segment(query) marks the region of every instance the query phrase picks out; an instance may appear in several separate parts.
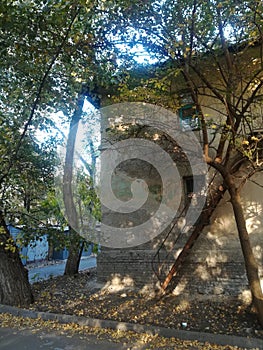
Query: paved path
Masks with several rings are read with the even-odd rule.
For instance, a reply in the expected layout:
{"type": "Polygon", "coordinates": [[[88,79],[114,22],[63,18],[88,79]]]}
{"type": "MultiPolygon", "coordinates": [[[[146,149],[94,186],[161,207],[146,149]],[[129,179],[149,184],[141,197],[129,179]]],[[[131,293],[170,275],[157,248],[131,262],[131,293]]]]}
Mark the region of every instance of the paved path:
{"type": "Polygon", "coordinates": [[[48,333],[43,331],[33,335],[32,331],[26,330],[21,331],[9,328],[0,328],[0,350],[37,350],[41,349],[46,350],[121,350],[130,348],[119,344],[113,343],[109,341],[97,339],[96,335],[86,335],[84,340],[83,337],[75,336],[69,337],[65,335],[63,336],[56,332],[52,332],[48,333]]]}
{"type": "MultiPolygon", "coordinates": [[[[28,317],[34,319],[40,318],[46,321],[54,321],[62,323],[73,323],[94,328],[109,329],[116,331],[120,330],[126,332],[131,331],[140,334],[149,334],[153,336],[158,335],[167,338],[177,338],[182,340],[197,341],[204,343],[216,344],[226,346],[235,346],[244,349],[263,350],[263,340],[258,338],[239,337],[221,334],[216,334],[192,331],[188,331],[162,327],[115,321],[111,320],[102,320],[79,316],[60,314],[55,314],[48,312],[41,312],[32,310],[22,309],[15,307],[4,305],[0,305],[0,313],[8,313],[15,316],[24,317],[28,317]]],[[[106,347],[88,347],[89,344],[94,344],[95,338],[90,337],[84,348],[75,348],[82,350],[82,349],[107,350],[116,349],[120,350],[125,349],[136,350],[149,349],[149,344],[142,346],[140,342],[129,346],[129,342],[133,341],[128,332],[125,338],[128,345],[114,344],[109,337],[108,339],[109,343],[106,347]]],[[[22,350],[24,349],[33,350],[43,349],[46,347],[26,348],[19,347],[15,348],[4,348],[0,346],[0,350],[9,349],[22,350]]],[[[45,348],[51,350],[70,350],[73,348],[67,347],[57,347],[54,348],[45,348]]],[[[184,349],[195,350],[195,346],[190,345],[189,348],[184,347],[184,349]]],[[[175,346],[172,347],[173,350],[180,348],[175,341],[175,346]]],[[[108,343],[104,339],[101,344],[108,343]]],[[[110,337],[110,333],[106,335],[110,337]]],[[[1,343],[1,335],[0,337],[0,345],[1,343]]],[[[102,346],[99,342],[98,346],[102,346]]],[[[56,334],[52,337],[55,338],[56,334]]],[[[79,345],[82,346],[83,342],[79,345]]]]}
{"type": "MultiPolygon", "coordinates": [[[[57,261],[56,263],[47,265],[40,266],[29,268],[29,280],[31,284],[40,280],[45,280],[51,277],[59,276],[64,274],[65,264],[66,264],[66,260],[61,260],[63,261],[57,261]]],[[[85,257],[81,258],[79,271],[82,271],[96,266],[96,257],[92,256],[88,257],[85,257]]]]}

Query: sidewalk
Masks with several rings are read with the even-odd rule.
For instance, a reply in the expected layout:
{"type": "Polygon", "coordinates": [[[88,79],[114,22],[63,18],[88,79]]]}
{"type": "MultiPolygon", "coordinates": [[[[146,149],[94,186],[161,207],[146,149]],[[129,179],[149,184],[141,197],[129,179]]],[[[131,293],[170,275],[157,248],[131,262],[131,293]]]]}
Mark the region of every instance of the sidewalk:
{"type": "MultiPolygon", "coordinates": [[[[57,260],[53,262],[46,265],[43,263],[37,266],[27,267],[29,271],[29,282],[32,283],[39,281],[48,279],[52,277],[58,276],[64,274],[65,264],[66,264],[66,260],[57,260]]],[[[96,267],[96,257],[93,255],[85,257],[81,258],[79,270],[80,271],[86,270],[91,268],[96,267]]]]}
{"type": "Polygon", "coordinates": [[[105,340],[98,339],[95,335],[91,335],[85,336],[85,340],[79,336],[70,336],[62,335],[57,332],[53,332],[41,331],[41,333],[35,334],[32,331],[26,330],[21,331],[10,328],[0,328],[0,350],[35,350],[39,349],[54,350],[119,350],[128,349],[120,344],[115,344],[109,341],[105,340]]]}
{"type": "MultiPolygon", "coordinates": [[[[74,324],[91,327],[95,329],[110,329],[118,332],[119,331],[129,332],[130,331],[139,334],[146,334],[154,337],[158,335],[165,338],[169,338],[184,341],[188,341],[213,344],[236,347],[240,349],[263,350],[263,340],[256,338],[251,338],[219,334],[206,333],[202,332],[180,330],[172,328],[168,328],[124,322],[109,320],[94,319],[87,317],[77,316],[62,314],[56,314],[48,312],[42,312],[30,310],[4,305],[0,305],[0,313],[6,313],[24,318],[39,319],[47,321],[56,321],[62,324],[74,324]]],[[[131,350],[146,349],[143,347],[126,347],[117,347],[116,349],[129,349],[131,350]]],[[[91,347],[92,350],[106,350],[115,349],[110,347],[110,344],[107,348],[91,347]]],[[[70,350],[74,348],[62,348],[60,347],[54,348],[49,349],[60,350],[70,350]]],[[[18,349],[17,347],[11,348],[0,348],[0,350],[9,349],[7,350],[18,349]]],[[[198,347],[190,347],[191,350],[201,349],[198,347]]],[[[183,349],[178,346],[173,349],[183,349]]],[[[209,348],[206,349],[213,349],[213,345],[209,348]]],[[[29,348],[23,348],[25,349],[32,350],[29,348]]],[[[24,349],[20,347],[19,350],[24,349]]],[[[83,349],[89,349],[87,346],[86,348],[83,349]]],[[[186,346],[184,349],[188,349],[186,346]]]]}

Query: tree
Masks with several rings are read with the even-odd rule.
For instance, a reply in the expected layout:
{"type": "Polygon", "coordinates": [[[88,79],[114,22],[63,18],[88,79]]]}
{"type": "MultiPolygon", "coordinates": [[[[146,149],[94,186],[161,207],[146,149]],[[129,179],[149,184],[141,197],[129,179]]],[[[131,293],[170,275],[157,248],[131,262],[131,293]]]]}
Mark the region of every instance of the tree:
{"type": "MultiPolygon", "coordinates": [[[[217,199],[215,205],[220,201],[222,188],[228,190],[234,213],[253,301],[260,322],[263,327],[263,296],[260,284],[257,264],[251,246],[241,203],[240,192],[246,180],[256,172],[262,170],[262,164],[253,156],[260,139],[252,133],[256,117],[257,105],[262,103],[263,68],[262,4],[259,0],[239,2],[234,0],[222,1],[215,0],[205,1],[179,1],[175,2],[167,0],[163,2],[149,1],[140,9],[138,2],[123,3],[122,11],[127,35],[127,28],[133,28],[137,33],[134,45],[140,43],[144,45],[146,50],[156,55],[163,64],[156,71],[158,76],[144,81],[129,93],[125,83],[120,89],[126,99],[138,94],[138,88],[146,91],[148,87],[159,88],[171,97],[167,107],[176,109],[180,108],[180,94],[187,92],[196,108],[203,135],[203,150],[206,161],[221,177],[221,186],[211,185],[212,197],[217,199]],[[214,120],[207,113],[208,107],[222,117],[222,121],[214,120]],[[214,131],[214,138],[210,138],[210,130],[214,131]],[[215,134],[221,134],[220,139],[215,138],[215,134]]],[[[208,198],[206,208],[211,206],[210,198],[208,198]]],[[[166,287],[173,274],[164,283],[166,287]]],[[[149,98],[154,100],[154,95],[148,94],[149,98]]],[[[134,36],[134,30],[129,32],[134,36]]],[[[166,103],[167,99],[161,102],[166,103]]]]}
{"type": "Polygon", "coordinates": [[[74,203],[73,188],[73,177],[74,155],[74,151],[75,147],[78,124],[80,120],[83,113],[83,107],[85,98],[85,94],[82,90],[79,95],[78,102],[74,113],[71,120],[68,138],[66,148],[65,162],[63,176],[63,199],[65,206],[66,216],[70,226],[69,225],[70,241],[71,243],[69,251],[69,255],[65,269],[65,275],[73,275],[78,273],[80,258],[83,248],[83,243],[82,245],[79,233],[79,226],[78,215],[75,202],[74,203]]]}
{"type": "MultiPolygon", "coordinates": [[[[6,185],[11,178],[14,184],[20,182],[22,178],[25,190],[31,174],[27,172],[27,178],[17,170],[23,168],[23,160],[26,155],[23,150],[26,145],[26,140],[31,137],[37,128],[53,128],[52,115],[58,111],[63,112],[66,120],[70,120],[76,108],[76,100],[84,80],[91,96],[98,83],[103,84],[108,78],[114,64],[112,57],[112,47],[105,53],[107,41],[106,34],[111,25],[107,25],[107,12],[104,5],[96,2],[83,0],[78,2],[62,0],[58,4],[56,0],[46,3],[38,0],[20,1],[5,0],[1,2],[0,7],[1,20],[0,24],[1,40],[1,83],[0,87],[1,95],[1,123],[0,138],[1,166],[0,185],[1,189],[9,188],[10,194],[17,190],[12,186],[6,185]],[[11,175],[16,173],[16,179],[11,175]]],[[[21,272],[22,268],[18,250],[11,238],[7,228],[6,202],[2,201],[1,206],[1,245],[0,264],[1,268],[0,283],[1,287],[0,302],[16,305],[26,305],[32,301],[32,296],[26,273],[21,272]],[[17,290],[16,296],[11,290],[17,290]],[[9,269],[4,268],[9,263],[9,269]]],[[[32,194],[24,193],[25,207],[31,210],[32,194]]],[[[28,164],[29,168],[34,163],[33,154],[28,154],[30,158],[28,164]]],[[[23,218],[27,217],[34,221],[36,216],[29,217],[28,212],[23,212],[23,218]]]]}
{"type": "MultiPolygon", "coordinates": [[[[79,233],[83,225],[83,213],[82,206],[86,207],[89,206],[91,213],[97,198],[94,190],[95,182],[95,177],[96,157],[95,150],[92,138],[92,135],[88,135],[87,143],[89,144],[91,159],[90,163],[85,159],[83,155],[78,155],[83,164],[83,168],[88,172],[88,184],[85,178],[85,172],[79,173],[73,172],[76,141],[79,123],[84,117],[85,114],[83,110],[85,99],[87,92],[84,84],[80,93],[79,93],[77,106],[72,116],[66,146],[66,151],[63,175],[63,200],[65,207],[65,213],[69,223],[70,231],[70,239],[69,256],[65,268],[65,275],[73,275],[78,273],[79,265],[82,252],[84,245],[84,239],[79,233]],[[74,188],[81,189],[75,193],[74,188]],[[74,185],[74,180],[78,183],[74,185]],[[89,205],[93,202],[93,206],[89,205]]],[[[97,205],[95,205],[95,212],[97,208],[97,205]]],[[[94,215],[98,217],[97,213],[94,215]]]]}
{"type": "MultiPolygon", "coordinates": [[[[26,211],[31,208],[32,193],[25,192],[29,180],[28,173],[20,172],[26,170],[28,165],[28,171],[32,170],[34,160],[33,154],[25,153],[29,132],[40,124],[44,124],[47,119],[40,113],[47,101],[47,92],[52,81],[51,72],[66,41],[78,11],[70,6],[62,6],[60,15],[70,13],[69,20],[64,16],[56,18],[54,14],[54,8],[49,12],[50,16],[43,12],[42,4],[35,2],[29,2],[25,7],[22,1],[15,3],[9,1],[1,3],[1,32],[3,48],[1,52],[1,73],[3,78],[1,82],[1,102],[2,108],[1,123],[1,170],[0,185],[3,193],[1,205],[1,252],[0,256],[1,262],[1,302],[13,305],[26,305],[32,301],[32,295],[29,284],[26,271],[21,262],[18,249],[10,235],[6,223],[8,219],[7,212],[10,212],[7,207],[6,195],[8,191],[13,194],[17,190],[16,183],[24,184],[24,193],[22,193],[26,211]]],[[[56,87],[53,83],[51,95],[56,93],[56,87]]],[[[55,111],[53,107],[49,112],[55,111]]],[[[8,204],[13,206],[12,202],[8,204]]]]}
{"type": "MultiPolygon", "coordinates": [[[[4,178],[1,184],[1,231],[0,248],[1,260],[0,277],[1,303],[12,304],[14,300],[16,305],[26,305],[33,300],[27,276],[27,271],[22,264],[16,243],[8,231],[7,223],[16,226],[23,226],[23,242],[26,246],[31,239],[33,233],[35,235],[38,233],[32,228],[38,227],[42,223],[43,215],[41,211],[40,204],[53,181],[52,177],[54,162],[54,152],[45,150],[28,137],[25,137],[22,142],[18,154],[19,160],[14,161],[12,168],[9,171],[8,177],[4,178]]],[[[7,150],[2,142],[1,151],[4,155],[7,150]]],[[[10,128],[9,133],[13,132],[16,133],[14,129],[10,128]]]]}
{"type": "MultiPolygon", "coordinates": [[[[26,271],[21,262],[18,249],[8,231],[6,223],[8,219],[6,211],[8,211],[6,197],[6,193],[16,191],[16,184],[22,181],[25,191],[29,173],[25,174],[21,173],[21,169],[34,167],[32,153],[28,157],[24,147],[31,143],[27,142],[30,130],[46,120],[41,113],[46,97],[45,93],[49,90],[47,85],[50,80],[50,73],[63,47],[78,12],[74,11],[68,7],[62,6],[62,12],[67,13],[71,12],[70,21],[63,22],[56,19],[56,26],[59,24],[63,26],[57,37],[49,38],[56,32],[48,30],[54,23],[53,13],[47,18],[42,11],[42,4],[34,2],[29,2],[26,7],[22,2],[1,2],[1,35],[2,39],[1,64],[1,73],[3,78],[1,82],[1,104],[2,108],[1,117],[1,169],[0,186],[3,194],[1,204],[1,232],[0,247],[1,271],[0,276],[1,294],[1,302],[13,305],[28,305],[32,300],[32,295],[26,271]]],[[[32,199],[28,193],[23,192],[25,210],[30,209],[32,199]]],[[[56,89],[55,85],[52,94],[56,89]]]]}

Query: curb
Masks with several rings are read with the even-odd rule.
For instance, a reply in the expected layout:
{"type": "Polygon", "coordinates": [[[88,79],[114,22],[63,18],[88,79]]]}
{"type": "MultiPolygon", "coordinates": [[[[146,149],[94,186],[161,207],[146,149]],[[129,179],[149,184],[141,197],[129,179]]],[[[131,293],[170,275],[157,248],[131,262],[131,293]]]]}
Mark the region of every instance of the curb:
{"type": "Polygon", "coordinates": [[[76,316],[63,314],[59,314],[23,309],[11,306],[0,304],[0,313],[8,313],[14,316],[19,316],[33,318],[33,319],[40,318],[43,320],[54,320],[63,323],[76,323],[83,326],[88,326],[98,328],[107,328],[115,330],[128,331],[133,331],[137,333],[146,333],[151,335],[155,335],[157,334],[164,337],[169,338],[173,337],[182,340],[205,342],[226,346],[237,346],[243,349],[263,350],[263,340],[255,338],[250,338],[218,334],[214,334],[202,332],[180,330],[169,328],[154,326],[142,325],[130,323],[114,321],[112,320],[104,320],[96,319],[80,316],[76,316]]]}

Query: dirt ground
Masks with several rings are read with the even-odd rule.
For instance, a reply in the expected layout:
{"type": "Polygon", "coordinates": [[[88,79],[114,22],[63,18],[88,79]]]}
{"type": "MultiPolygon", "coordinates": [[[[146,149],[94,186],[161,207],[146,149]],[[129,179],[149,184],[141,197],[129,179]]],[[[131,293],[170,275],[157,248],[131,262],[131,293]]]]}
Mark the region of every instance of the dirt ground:
{"type": "Polygon", "coordinates": [[[162,326],[179,329],[199,331],[220,334],[224,334],[263,338],[263,333],[257,321],[256,316],[251,310],[250,305],[244,305],[238,300],[228,298],[220,302],[213,299],[198,298],[193,299],[188,296],[179,296],[167,295],[163,297],[151,297],[136,290],[107,288],[98,289],[96,282],[96,269],[92,269],[73,277],[62,276],[33,284],[33,290],[35,298],[35,302],[31,307],[32,310],[45,311],[103,319],[107,319],[142,324],[162,326]]]}

